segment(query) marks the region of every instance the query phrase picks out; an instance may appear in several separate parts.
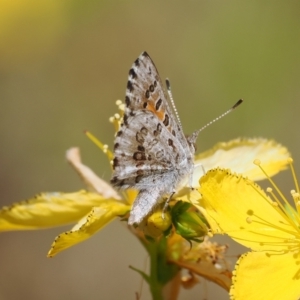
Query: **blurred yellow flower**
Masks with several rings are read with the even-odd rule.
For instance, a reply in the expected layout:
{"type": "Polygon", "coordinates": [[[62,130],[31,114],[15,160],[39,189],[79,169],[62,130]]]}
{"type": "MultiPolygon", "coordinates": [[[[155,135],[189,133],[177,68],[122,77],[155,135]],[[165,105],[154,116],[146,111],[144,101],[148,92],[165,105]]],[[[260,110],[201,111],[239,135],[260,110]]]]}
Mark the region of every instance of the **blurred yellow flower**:
{"type": "Polygon", "coordinates": [[[2,69],[13,70],[25,70],[30,73],[30,66],[36,63],[40,65],[54,52],[56,47],[60,47],[61,39],[68,28],[69,24],[66,7],[66,3],[59,1],[49,1],[19,0],[10,1],[0,0],[0,45],[2,69]]]}
{"type": "MultiPolygon", "coordinates": [[[[199,190],[202,194],[202,198],[199,204],[214,233],[227,234],[239,243],[253,250],[241,256],[237,263],[230,292],[231,299],[267,300],[276,299],[295,300],[300,297],[300,217],[299,212],[300,200],[298,184],[295,175],[296,190],[291,192],[295,208],[290,204],[272,180],[270,179],[260,161],[255,162],[269,179],[274,188],[267,188],[267,194],[254,182],[240,175],[233,174],[230,170],[216,169],[209,171],[200,181],[201,186],[199,190]],[[274,189],[279,196],[274,193],[274,189]]],[[[291,166],[293,174],[292,159],[286,160],[291,166]]]]}

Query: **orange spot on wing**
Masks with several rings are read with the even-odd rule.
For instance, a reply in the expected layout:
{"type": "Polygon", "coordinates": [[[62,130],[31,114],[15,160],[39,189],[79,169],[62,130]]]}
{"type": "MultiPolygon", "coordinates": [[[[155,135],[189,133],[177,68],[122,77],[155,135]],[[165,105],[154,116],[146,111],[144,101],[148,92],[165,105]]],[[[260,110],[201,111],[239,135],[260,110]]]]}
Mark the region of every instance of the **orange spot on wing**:
{"type": "Polygon", "coordinates": [[[162,121],[164,120],[165,114],[163,110],[161,111],[157,111],[155,108],[155,107],[154,103],[149,101],[148,103],[147,110],[151,111],[162,121]]]}

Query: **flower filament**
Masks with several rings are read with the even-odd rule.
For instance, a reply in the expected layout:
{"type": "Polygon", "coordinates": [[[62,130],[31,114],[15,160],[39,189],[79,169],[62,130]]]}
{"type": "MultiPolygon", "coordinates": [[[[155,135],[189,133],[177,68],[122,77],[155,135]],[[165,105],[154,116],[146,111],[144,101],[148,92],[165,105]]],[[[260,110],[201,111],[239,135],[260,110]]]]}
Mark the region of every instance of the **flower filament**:
{"type": "MultiPolygon", "coordinates": [[[[271,239],[265,242],[259,243],[262,245],[270,245],[280,247],[277,251],[273,249],[272,250],[272,255],[276,255],[273,252],[280,252],[277,254],[284,254],[288,252],[295,252],[293,257],[299,261],[295,263],[300,264],[299,256],[300,254],[300,220],[299,209],[300,197],[299,192],[292,190],[291,193],[296,209],[291,205],[278,187],[263,169],[259,160],[255,160],[254,162],[262,171],[273,187],[266,190],[271,197],[270,198],[265,194],[254,184],[250,184],[259,194],[268,203],[277,211],[284,221],[273,218],[268,221],[262,218],[252,210],[247,211],[248,216],[246,220],[249,225],[254,223],[263,225],[263,233],[259,233],[255,231],[256,234],[263,235],[271,239]],[[279,199],[273,191],[274,187],[279,196],[279,199]],[[284,233],[280,238],[280,232],[284,233]],[[270,234],[273,230],[274,235],[270,234]],[[291,235],[290,239],[287,235],[291,235]]],[[[292,164],[292,160],[290,157],[288,161],[290,166],[297,191],[299,188],[295,172],[292,164]]],[[[267,255],[271,255],[269,252],[267,255]]],[[[300,275],[300,269],[298,276],[300,275]]]]}

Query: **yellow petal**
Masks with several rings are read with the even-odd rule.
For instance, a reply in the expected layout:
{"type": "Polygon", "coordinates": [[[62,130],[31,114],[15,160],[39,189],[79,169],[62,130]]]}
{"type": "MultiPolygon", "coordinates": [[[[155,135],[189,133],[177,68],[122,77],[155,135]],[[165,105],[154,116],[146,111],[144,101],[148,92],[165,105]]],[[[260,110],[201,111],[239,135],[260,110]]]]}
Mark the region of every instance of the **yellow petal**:
{"type": "MultiPolygon", "coordinates": [[[[215,145],[212,149],[200,154],[195,157],[195,165],[202,165],[205,171],[218,167],[225,168],[229,168],[234,172],[242,174],[253,180],[260,180],[265,179],[264,174],[253,163],[254,159],[259,159],[264,170],[268,173],[270,177],[276,174],[280,171],[286,169],[287,165],[287,159],[290,155],[287,149],[274,141],[261,138],[255,139],[238,139],[232,140],[226,143],[222,142],[215,145]]],[[[194,173],[193,178],[199,179],[203,175],[203,171],[201,168],[197,168],[194,173]]]]}
{"type": "Polygon", "coordinates": [[[136,198],[138,194],[138,191],[134,189],[130,189],[130,188],[122,192],[122,195],[128,204],[132,205],[136,198]]]}
{"type": "Polygon", "coordinates": [[[267,256],[265,252],[251,252],[243,255],[238,261],[234,272],[233,283],[230,292],[231,300],[272,300],[276,299],[289,300],[297,300],[300,296],[300,272],[299,257],[297,260],[292,253],[288,253],[281,255],[273,255],[267,256]]]}
{"type": "Polygon", "coordinates": [[[94,207],[90,213],[77,225],[70,231],[65,232],[56,237],[48,253],[48,257],[52,257],[60,252],[85,240],[89,238],[101,229],[115,218],[115,217],[123,215],[130,210],[130,206],[124,204],[118,201],[112,201],[107,200],[102,202],[99,207],[94,207]]]}
{"type": "Polygon", "coordinates": [[[61,193],[57,192],[49,193],[42,193],[35,196],[34,198],[14,204],[8,207],[3,207],[0,213],[0,231],[19,230],[41,229],[56,226],[63,225],[78,221],[80,219],[90,211],[92,207],[99,205],[103,200],[105,199],[98,194],[88,192],[83,190],[73,193],[61,193]]]}
{"type": "Polygon", "coordinates": [[[121,198],[117,192],[113,189],[111,185],[110,185],[102,179],[97,176],[92,170],[81,162],[80,152],[79,148],[72,148],[67,151],[66,156],[66,157],[68,161],[79,175],[88,187],[92,188],[93,191],[95,191],[101,195],[105,198],[112,198],[120,200],[121,198]]]}
{"type": "Polygon", "coordinates": [[[284,241],[295,239],[296,230],[289,225],[286,220],[272,204],[266,194],[262,191],[260,187],[253,182],[239,175],[231,174],[229,170],[215,169],[210,171],[200,179],[200,191],[203,197],[199,202],[197,206],[204,214],[211,226],[212,231],[216,233],[226,233],[238,242],[255,250],[274,250],[282,251],[284,249],[284,241]]]}

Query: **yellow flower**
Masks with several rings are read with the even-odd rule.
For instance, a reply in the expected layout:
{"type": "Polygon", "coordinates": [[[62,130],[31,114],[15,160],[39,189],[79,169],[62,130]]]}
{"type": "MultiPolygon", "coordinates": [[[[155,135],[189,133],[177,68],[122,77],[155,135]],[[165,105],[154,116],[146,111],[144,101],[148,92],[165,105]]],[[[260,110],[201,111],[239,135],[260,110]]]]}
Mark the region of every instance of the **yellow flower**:
{"type": "Polygon", "coordinates": [[[210,149],[195,156],[195,165],[202,165],[204,169],[197,168],[195,169],[194,178],[195,186],[199,184],[195,181],[204,175],[203,170],[207,171],[217,167],[229,169],[234,172],[242,174],[255,181],[261,180],[265,179],[264,175],[253,165],[253,160],[259,158],[262,162],[266,171],[267,171],[270,177],[276,174],[280,171],[286,169],[287,165],[287,159],[290,155],[286,147],[283,146],[272,140],[261,138],[239,138],[226,142],[220,142],[210,149]]]}
{"type": "Polygon", "coordinates": [[[93,235],[117,217],[125,215],[130,209],[130,205],[126,201],[122,200],[118,193],[113,189],[105,181],[101,179],[90,169],[81,163],[79,151],[76,147],[67,151],[67,158],[70,163],[84,180],[87,186],[95,192],[90,192],[83,190],[72,193],[62,193],[56,192],[39,194],[32,198],[12,205],[8,207],[3,207],[0,213],[0,231],[42,229],[57,226],[65,225],[71,223],[78,222],[72,229],[59,235],[55,240],[48,254],[49,258],[57,254],[57,253],[85,240],[93,235]]]}
{"type": "MultiPolygon", "coordinates": [[[[157,207],[152,214],[143,220],[137,228],[129,227],[143,245],[149,256],[149,275],[132,267],[131,268],[139,273],[149,285],[153,299],[163,299],[163,293],[175,299],[179,292],[180,283],[187,288],[191,287],[198,282],[197,275],[214,282],[229,291],[232,275],[224,256],[227,248],[208,241],[206,235],[210,235],[210,230],[216,231],[218,224],[210,221],[211,229],[206,221],[200,213],[201,196],[197,189],[200,177],[209,169],[219,166],[242,172],[254,180],[263,179],[250,162],[253,156],[261,158],[271,176],[286,168],[286,159],[289,155],[287,149],[272,141],[264,139],[237,139],[226,143],[220,143],[211,149],[195,157],[195,167],[192,179],[193,190],[189,184],[173,196],[166,211],[162,212],[162,205],[157,207]],[[182,276],[181,269],[188,270],[188,276],[182,276]],[[197,244],[193,241],[203,241],[197,244]],[[275,161],[269,157],[276,157],[275,161]]],[[[31,199],[5,207],[0,212],[0,231],[40,229],[78,222],[72,229],[59,235],[54,241],[47,256],[52,257],[58,253],[89,238],[114,219],[120,217],[125,221],[137,194],[134,190],[127,190],[119,193],[81,162],[78,148],[73,148],[67,151],[67,159],[91,191],[81,191],[73,193],[42,193],[31,199]]],[[[119,113],[110,119],[118,132],[124,109],[124,104],[118,100],[119,113]]],[[[109,151],[108,146],[103,144],[89,133],[86,134],[98,145],[107,156],[111,164],[114,155],[109,151]]]]}
{"type": "MultiPolygon", "coordinates": [[[[136,191],[128,190],[122,193],[122,197],[110,185],[100,178],[88,167],[82,164],[78,148],[73,148],[67,151],[67,159],[91,191],[82,191],[71,193],[42,193],[28,200],[17,203],[9,207],[4,207],[0,212],[0,231],[41,229],[78,222],[71,230],[61,234],[55,240],[48,254],[52,257],[61,251],[87,239],[117,217],[123,217],[129,212],[136,195],[136,191]]],[[[254,180],[262,179],[250,163],[252,155],[258,156],[267,163],[267,170],[272,176],[286,167],[286,159],[289,155],[288,150],[284,147],[272,141],[264,139],[237,139],[226,143],[219,143],[211,149],[195,157],[195,171],[193,175],[193,187],[197,187],[199,179],[204,174],[204,170],[208,170],[215,166],[229,167],[236,171],[242,171],[254,180]],[[268,159],[272,153],[277,161],[268,159]]],[[[171,211],[166,211],[163,220],[160,208],[140,225],[139,229],[143,230],[144,234],[156,238],[171,228],[172,221],[178,232],[188,239],[202,239],[207,231],[206,226],[202,224],[195,211],[181,211],[185,216],[180,216],[177,212],[172,215],[172,207],[176,207],[176,200],[199,202],[200,194],[188,186],[175,194],[170,204],[171,211]]],[[[116,131],[119,129],[125,105],[118,99],[117,104],[120,112],[109,119],[114,126],[116,131]]],[[[101,148],[111,162],[113,156],[107,146],[102,144],[88,133],[86,134],[101,148]]]]}
{"type": "MultiPolygon", "coordinates": [[[[203,211],[214,233],[227,234],[239,243],[253,250],[241,256],[237,263],[230,292],[231,299],[263,300],[274,299],[297,300],[300,296],[300,217],[299,212],[300,200],[298,183],[295,178],[296,190],[291,192],[295,208],[289,203],[273,181],[269,177],[260,161],[256,160],[256,164],[265,176],[267,176],[274,188],[267,188],[267,193],[252,181],[240,175],[233,174],[229,170],[219,169],[210,170],[200,181],[202,198],[198,204],[203,207],[203,211]]],[[[288,159],[293,173],[292,160],[288,159]]]]}

